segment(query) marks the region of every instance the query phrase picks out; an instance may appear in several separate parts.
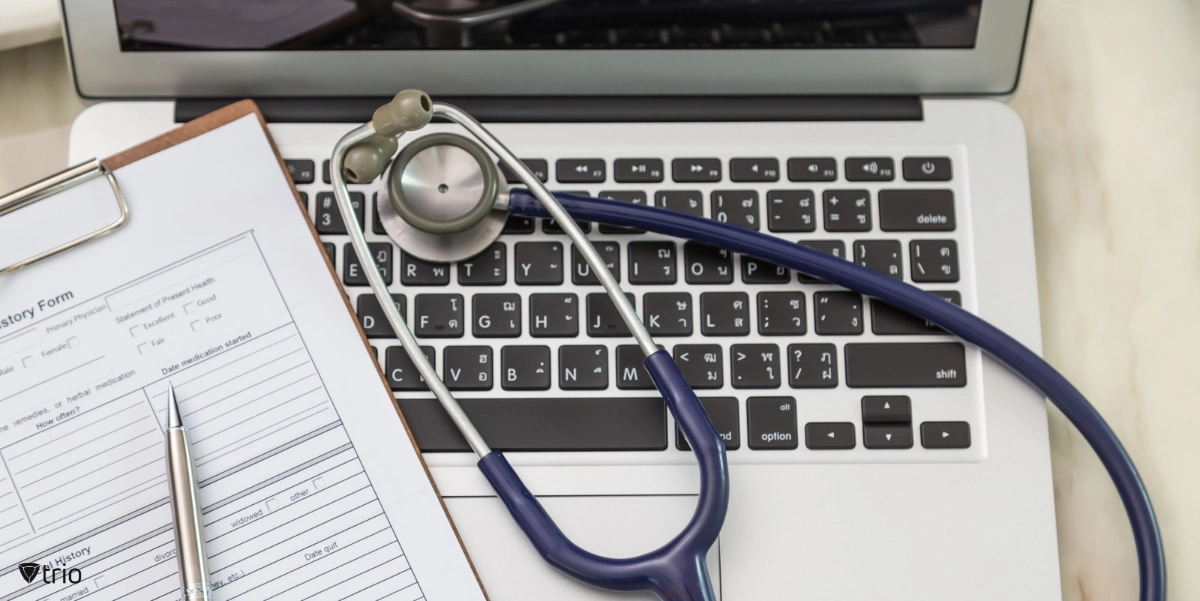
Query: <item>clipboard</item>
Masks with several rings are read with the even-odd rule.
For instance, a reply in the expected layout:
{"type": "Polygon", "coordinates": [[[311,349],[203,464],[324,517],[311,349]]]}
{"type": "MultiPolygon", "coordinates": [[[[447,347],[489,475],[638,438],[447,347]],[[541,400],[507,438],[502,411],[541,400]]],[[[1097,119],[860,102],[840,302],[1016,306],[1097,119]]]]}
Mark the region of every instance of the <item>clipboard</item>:
{"type": "MultiPolygon", "coordinates": [[[[298,191],[290,177],[285,163],[268,131],[264,117],[253,100],[242,100],[191,121],[167,133],[104,159],[93,159],[0,197],[0,288],[5,284],[4,276],[25,269],[37,270],[37,264],[57,255],[71,256],[71,252],[80,252],[90,243],[106,236],[122,236],[122,230],[138,220],[138,207],[131,204],[122,188],[122,169],[252,115],[256,118],[274,155],[274,161],[287,183],[295,207],[307,225],[314,249],[324,260],[327,272],[341,296],[341,303],[354,324],[364,353],[371,358],[379,384],[391,400],[425,477],[430,485],[460,552],[482,599],[487,598],[477,571],[470,558],[410,430],[395,400],[383,370],[373,353],[360,321],[356,318],[331,260],[321,248],[321,241],[298,191]],[[97,215],[108,215],[99,224],[84,231],[69,232],[27,252],[16,252],[12,238],[6,239],[4,223],[27,212],[36,210],[86,186],[107,191],[82,200],[91,208],[97,208],[97,215]]],[[[43,216],[53,215],[52,210],[46,209],[43,216]]],[[[25,238],[37,237],[32,233],[25,238]]]]}

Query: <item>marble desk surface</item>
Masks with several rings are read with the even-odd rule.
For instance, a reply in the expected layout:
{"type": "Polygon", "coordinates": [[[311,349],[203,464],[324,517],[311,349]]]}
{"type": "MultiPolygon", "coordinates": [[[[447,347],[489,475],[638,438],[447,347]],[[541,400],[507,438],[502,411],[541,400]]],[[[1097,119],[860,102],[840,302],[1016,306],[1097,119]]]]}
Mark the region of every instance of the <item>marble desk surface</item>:
{"type": "MultiPolygon", "coordinates": [[[[1200,599],[1200,534],[1200,375],[1200,305],[1200,66],[1200,1],[1039,0],[1035,5],[1020,85],[1011,102],[1027,128],[1045,356],[1092,399],[1125,443],[1149,485],[1166,541],[1173,599],[1200,599]]],[[[1130,601],[1137,597],[1136,559],[1122,506],[1099,461],[1061,414],[1050,414],[1063,595],[1066,601],[1130,601]]],[[[82,107],[69,80],[60,41],[0,53],[0,193],[65,168],[69,124],[82,107]]]]}

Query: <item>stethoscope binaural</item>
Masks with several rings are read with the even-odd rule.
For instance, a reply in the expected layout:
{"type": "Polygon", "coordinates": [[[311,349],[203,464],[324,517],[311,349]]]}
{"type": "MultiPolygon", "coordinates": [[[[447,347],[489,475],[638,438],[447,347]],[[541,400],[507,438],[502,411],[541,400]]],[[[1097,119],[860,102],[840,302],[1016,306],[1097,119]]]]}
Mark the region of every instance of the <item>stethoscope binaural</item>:
{"type": "Polygon", "coordinates": [[[1159,527],[1144,484],[1120,441],[1085,397],[1040,357],[1003,332],[961,308],[913,286],[867,268],[790,242],[713,220],[647,206],[550,192],[522,162],[470,115],[453,106],[432,102],[424,92],[406,89],[374,113],[373,119],[343,136],[333,150],[331,176],[339,208],[352,227],[348,228],[357,256],[371,256],[345,182],[367,183],[387,170],[378,200],[381,221],[388,234],[404,251],[423,259],[444,262],[466,259],[483,251],[498,237],[508,216],[556,219],[590,266],[647,358],[644,365],[692,448],[701,472],[697,509],[683,531],[661,548],[638,557],[622,559],[603,558],[577,547],[558,529],[500,452],[491,451],[426,357],[400,315],[377,268],[363,270],[387,318],[419,372],[479,459],[478,466],[529,540],[547,562],[580,581],[608,590],[650,590],[666,601],[715,601],[704,558],[723,526],[729,495],[729,478],[724,446],[695,395],[668,354],[658,348],[594,247],[575,222],[588,221],[635,228],[707,244],[796,270],[885,302],[934,323],[976,346],[1013,370],[1052,401],[1080,431],[1108,470],[1128,513],[1139,559],[1141,601],[1166,600],[1166,565],[1159,527]],[[422,137],[407,145],[387,168],[403,133],[423,128],[434,117],[445,118],[466,130],[477,142],[460,135],[442,133],[422,137]],[[529,189],[505,192],[493,159],[493,155],[529,189]]]}

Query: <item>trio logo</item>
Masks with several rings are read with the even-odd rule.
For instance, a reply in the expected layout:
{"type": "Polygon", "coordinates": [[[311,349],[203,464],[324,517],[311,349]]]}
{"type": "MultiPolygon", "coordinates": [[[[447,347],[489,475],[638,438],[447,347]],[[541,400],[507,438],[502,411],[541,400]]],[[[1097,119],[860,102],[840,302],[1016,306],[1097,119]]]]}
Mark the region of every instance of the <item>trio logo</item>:
{"type": "Polygon", "coordinates": [[[28,583],[32,583],[40,572],[42,575],[42,580],[45,584],[62,583],[79,584],[82,580],[82,572],[77,568],[53,568],[48,565],[43,565],[35,563],[22,563],[18,565],[18,570],[23,579],[28,583]]]}

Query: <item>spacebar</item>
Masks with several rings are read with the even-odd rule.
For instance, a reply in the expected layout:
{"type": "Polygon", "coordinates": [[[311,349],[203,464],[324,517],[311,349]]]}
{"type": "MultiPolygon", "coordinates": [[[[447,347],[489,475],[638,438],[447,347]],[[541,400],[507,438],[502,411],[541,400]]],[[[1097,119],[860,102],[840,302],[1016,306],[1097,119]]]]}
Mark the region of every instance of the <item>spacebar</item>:
{"type": "MultiPolygon", "coordinates": [[[[458,399],[490,448],[505,451],[616,451],[665,450],[667,446],[667,422],[665,405],[661,398],[652,397],[586,398],[480,398],[458,399]]],[[[398,404],[420,449],[424,452],[445,452],[470,451],[469,446],[435,399],[400,399],[398,404]]]]}

